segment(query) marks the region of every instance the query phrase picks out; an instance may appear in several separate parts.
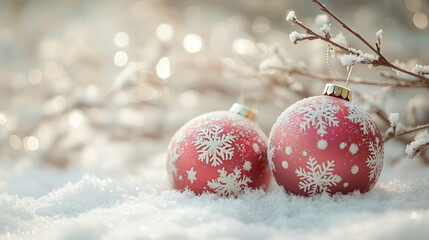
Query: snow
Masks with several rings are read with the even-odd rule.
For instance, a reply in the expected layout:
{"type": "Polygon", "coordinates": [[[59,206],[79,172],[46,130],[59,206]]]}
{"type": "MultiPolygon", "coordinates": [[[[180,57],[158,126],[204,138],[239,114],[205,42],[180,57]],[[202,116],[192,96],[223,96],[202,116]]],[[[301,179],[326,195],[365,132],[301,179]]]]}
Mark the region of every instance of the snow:
{"type": "Polygon", "coordinates": [[[345,65],[352,65],[358,63],[362,63],[369,64],[373,62],[376,58],[375,57],[373,54],[365,53],[363,51],[354,49],[355,48],[348,48],[348,49],[350,53],[348,54],[344,54],[340,59],[342,64],[345,65]]]}
{"type": "Polygon", "coordinates": [[[389,122],[390,122],[392,126],[396,126],[399,122],[399,113],[390,113],[389,116],[389,122]]]}
{"type": "Polygon", "coordinates": [[[299,33],[295,31],[293,31],[289,36],[290,41],[295,44],[296,44],[298,40],[301,40],[305,38],[306,36],[307,38],[307,35],[299,33]]]}
{"type": "Polygon", "coordinates": [[[381,178],[373,190],[366,194],[355,193],[345,196],[338,195],[331,197],[325,194],[308,198],[286,194],[282,189],[276,186],[268,194],[261,191],[247,191],[237,198],[220,198],[213,194],[195,196],[190,192],[181,193],[168,188],[166,177],[164,156],[148,160],[149,164],[136,175],[107,177],[101,172],[88,174],[72,168],[59,172],[38,168],[25,167],[25,163],[19,168],[2,163],[1,186],[14,186],[14,188],[3,188],[0,198],[0,239],[93,239],[97,238],[108,239],[126,238],[131,239],[147,238],[168,239],[214,239],[224,238],[247,239],[284,239],[285,236],[303,239],[313,238],[324,239],[343,239],[351,235],[367,239],[393,238],[422,239],[429,234],[427,227],[429,223],[429,171],[419,166],[417,161],[405,161],[395,168],[385,167],[381,178]],[[33,183],[32,193],[27,190],[29,185],[23,182],[33,183]],[[52,186],[46,183],[57,183],[52,186]]]}
{"type": "Polygon", "coordinates": [[[319,14],[321,15],[317,15],[315,19],[315,23],[316,27],[318,27],[325,36],[328,35],[330,35],[330,31],[329,18],[327,14],[319,14]]]}
{"type": "Polygon", "coordinates": [[[342,32],[339,32],[335,37],[331,38],[331,42],[332,41],[340,45],[345,46],[348,44],[346,39],[342,32]]]}
{"type": "Polygon", "coordinates": [[[413,67],[412,72],[417,74],[420,75],[429,75],[429,65],[419,65],[417,64],[413,67]]]}
{"type": "Polygon", "coordinates": [[[290,22],[294,23],[293,22],[297,21],[297,18],[295,14],[295,11],[289,11],[289,12],[286,18],[286,21],[290,22]]]}
{"type": "Polygon", "coordinates": [[[405,151],[410,159],[413,158],[419,154],[422,150],[428,146],[429,146],[429,133],[428,135],[427,131],[423,131],[415,137],[414,141],[407,145],[405,151]]]}
{"type": "Polygon", "coordinates": [[[383,31],[381,28],[380,30],[376,32],[376,35],[377,39],[382,39],[382,35],[383,31]]]}

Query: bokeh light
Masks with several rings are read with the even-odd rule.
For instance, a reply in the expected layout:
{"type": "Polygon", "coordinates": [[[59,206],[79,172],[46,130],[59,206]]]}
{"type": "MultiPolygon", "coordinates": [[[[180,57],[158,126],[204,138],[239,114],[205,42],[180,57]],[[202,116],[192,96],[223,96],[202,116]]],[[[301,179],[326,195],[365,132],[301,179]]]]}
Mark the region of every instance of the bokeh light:
{"type": "Polygon", "coordinates": [[[121,67],[125,66],[128,62],[128,56],[126,52],[122,51],[118,51],[118,53],[117,51],[114,57],[114,64],[119,67],[121,67]]]}
{"type": "Polygon", "coordinates": [[[114,40],[114,42],[116,46],[121,47],[125,47],[127,46],[129,42],[129,38],[128,34],[127,34],[123,32],[119,32],[115,35],[114,40]]]}
{"type": "Polygon", "coordinates": [[[200,36],[195,34],[190,34],[186,35],[183,41],[183,46],[186,51],[190,53],[196,53],[200,51],[202,47],[202,40],[200,36]]]}
{"type": "Polygon", "coordinates": [[[157,26],[156,30],[156,34],[159,39],[163,41],[169,41],[172,39],[174,31],[171,25],[167,24],[161,24],[157,26]]]}
{"type": "Polygon", "coordinates": [[[170,77],[171,76],[170,65],[169,59],[166,57],[164,57],[160,59],[156,66],[156,72],[159,78],[166,79],[170,77]]]}

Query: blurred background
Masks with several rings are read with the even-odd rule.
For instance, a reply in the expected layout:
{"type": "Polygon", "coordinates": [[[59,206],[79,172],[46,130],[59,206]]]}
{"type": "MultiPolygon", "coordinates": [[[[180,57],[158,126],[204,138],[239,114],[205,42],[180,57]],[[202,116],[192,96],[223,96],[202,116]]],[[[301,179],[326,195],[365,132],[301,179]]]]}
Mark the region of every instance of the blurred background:
{"type": "MultiPolygon", "coordinates": [[[[289,10],[295,10],[298,18],[308,26],[313,26],[314,17],[323,12],[311,1],[289,0],[189,1],[145,0],[135,1],[97,0],[51,1],[1,0],[0,5],[0,158],[2,179],[26,167],[58,169],[78,169],[101,172],[108,175],[138,174],[154,165],[161,169],[165,166],[163,155],[174,132],[190,119],[200,114],[215,110],[227,110],[234,102],[242,101],[244,89],[246,103],[259,109],[258,122],[267,135],[279,114],[290,105],[306,96],[319,95],[323,91],[324,83],[315,79],[290,75],[286,73],[268,73],[260,66],[272,60],[276,53],[283,57],[272,64],[279,66],[294,66],[327,75],[326,58],[326,43],[319,41],[302,42],[295,46],[288,38],[291,31],[302,31],[284,20],[289,10]]],[[[389,60],[403,62],[410,70],[416,63],[429,65],[429,0],[373,1],[351,1],[331,0],[322,2],[340,18],[373,44],[377,30],[383,29],[382,51],[389,60]]],[[[362,99],[355,97],[356,102],[371,113],[374,105],[386,112],[400,112],[400,122],[407,126],[429,123],[429,88],[401,88],[350,84],[351,89],[361,93],[362,99]]],[[[405,145],[412,140],[412,135],[386,145],[386,162],[394,164],[404,158],[405,145]]],[[[351,77],[385,81],[378,73],[389,69],[356,66],[351,77]]],[[[363,45],[331,20],[333,34],[343,32],[351,47],[368,51],[363,45]]],[[[346,77],[346,70],[337,58],[330,59],[335,76],[346,77]]],[[[383,132],[390,126],[375,114],[375,120],[383,132]]],[[[0,190],[11,189],[0,181],[0,190]]]]}

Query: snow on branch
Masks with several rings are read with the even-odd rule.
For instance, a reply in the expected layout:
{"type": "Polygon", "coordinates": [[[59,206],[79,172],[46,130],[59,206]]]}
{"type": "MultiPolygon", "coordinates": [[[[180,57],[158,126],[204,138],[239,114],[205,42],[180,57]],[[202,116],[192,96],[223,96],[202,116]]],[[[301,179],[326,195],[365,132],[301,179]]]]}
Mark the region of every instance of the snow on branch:
{"type": "Polygon", "coordinates": [[[382,32],[383,32],[381,28],[380,30],[376,32],[376,44],[377,52],[380,52],[381,50],[381,44],[382,32]]]}
{"type": "Polygon", "coordinates": [[[293,31],[289,36],[290,39],[292,43],[297,44],[297,41],[302,40],[304,40],[307,36],[307,35],[299,33],[295,31],[293,31]]]}
{"type": "Polygon", "coordinates": [[[429,134],[425,131],[416,136],[414,141],[413,141],[408,145],[407,146],[405,151],[407,154],[409,158],[413,158],[420,154],[428,145],[429,147],[429,134]]]}
{"type": "Polygon", "coordinates": [[[322,4],[317,0],[313,0],[313,2],[320,6],[321,10],[325,12],[326,14],[316,16],[315,21],[315,25],[321,30],[322,34],[319,34],[315,32],[298,20],[295,14],[295,11],[290,11],[286,18],[287,21],[294,23],[305,30],[308,36],[299,38],[297,38],[297,33],[290,36],[292,42],[296,43],[300,40],[308,40],[319,39],[332,44],[335,50],[345,54],[341,60],[342,63],[349,66],[355,64],[367,64],[370,66],[382,66],[391,68],[395,71],[400,72],[418,79],[424,84],[429,84],[429,66],[416,65],[411,72],[404,67],[391,62],[386,59],[381,52],[381,40],[383,31],[381,30],[377,31],[376,36],[377,40],[374,46],[368,43],[361,35],[354,31],[347,25],[326,8],[326,6],[322,4]],[[355,36],[371,50],[375,55],[363,52],[362,50],[358,50],[346,47],[343,41],[333,41],[331,38],[331,30],[328,15],[335,19],[340,25],[355,36]]]}
{"type": "Polygon", "coordinates": [[[321,31],[325,37],[330,38],[331,36],[331,32],[330,34],[331,29],[330,28],[329,19],[328,15],[324,14],[319,14],[321,15],[317,15],[315,19],[315,23],[316,27],[318,27],[321,31]]]}
{"type": "Polygon", "coordinates": [[[289,12],[286,18],[287,21],[293,23],[301,23],[297,18],[295,14],[295,11],[289,11],[289,12]]]}
{"type": "Polygon", "coordinates": [[[429,75],[429,65],[418,65],[416,64],[414,68],[413,67],[412,72],[422,76],[429,75]]]}

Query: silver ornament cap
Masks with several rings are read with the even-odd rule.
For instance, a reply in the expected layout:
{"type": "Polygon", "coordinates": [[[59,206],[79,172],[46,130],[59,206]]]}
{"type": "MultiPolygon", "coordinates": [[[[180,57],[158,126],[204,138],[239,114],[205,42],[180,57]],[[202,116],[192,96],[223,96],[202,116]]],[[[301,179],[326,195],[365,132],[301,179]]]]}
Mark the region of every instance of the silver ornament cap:
{"type": "Polygon", "coordinates": [[[345,100],[350,101],[352,100],[352,92],[350,89],[340,85],[336,84],[326,84],[325,88],[323,92],[323,95],[331,96],[340,98],[345,100]]]}
{"type": "Polygon", "coordinates": [[[256,110],[250,108],[245,105],[240,104],[238,103],[234,103],[230,109],[229,112],[231,112],[240,115],[249,119],[253,121],[254,119],[255,121],[256,115],[257,115],[256,110]]]}

